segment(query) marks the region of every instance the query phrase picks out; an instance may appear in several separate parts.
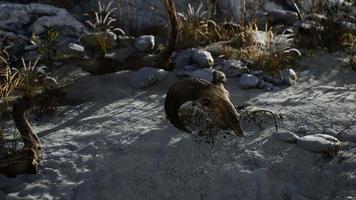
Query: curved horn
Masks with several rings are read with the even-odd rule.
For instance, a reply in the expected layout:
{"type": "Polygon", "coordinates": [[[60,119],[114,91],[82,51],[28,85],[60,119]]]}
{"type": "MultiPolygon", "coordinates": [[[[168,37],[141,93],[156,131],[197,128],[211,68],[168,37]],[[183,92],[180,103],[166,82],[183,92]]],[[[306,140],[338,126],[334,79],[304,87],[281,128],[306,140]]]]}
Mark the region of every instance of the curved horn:
{"type": "Polygon", "coordinates": [[[186,102],[191,101],[197,100],[202,92],[203,91],[211,85],[209,82],[201,80],[195,79],[187,79],[185,80],[179,81],[172,85],[169,90],[166,97],[165,102],[165,109],[166,115],[170,122],[177,128],[183,131],[190,133],[191,131],[186,128],[180,120],[178,114],[178,113],[180,106],[186,102]]]}

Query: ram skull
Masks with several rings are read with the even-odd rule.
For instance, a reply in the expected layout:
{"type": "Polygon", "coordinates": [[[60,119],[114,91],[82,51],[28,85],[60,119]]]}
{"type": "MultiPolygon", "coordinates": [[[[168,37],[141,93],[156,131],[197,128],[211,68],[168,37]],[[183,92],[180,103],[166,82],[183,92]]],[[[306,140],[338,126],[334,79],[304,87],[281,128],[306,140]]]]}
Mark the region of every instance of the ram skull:
{"type": "Polygon", "coordinates": [[[186,79],[177,82],[171,86],[167,94],[165,102],[165,111],[168,119],[176,128],[189,133],[193,132],[187,128],[179,117],[179,111],[181,106],[187,102],[192,102],[200,107],[200,109],[207,113],[213,123],[218,129],[225,130],[231,130],[238,136],[242,137],[243,135],[239,120],[240,116],[229,97],[229,92],[225,89],[224,85],[226,78],[216,71],[213,74],[213,80],[211,83],[207,81],[199,79],[186,79]]]}

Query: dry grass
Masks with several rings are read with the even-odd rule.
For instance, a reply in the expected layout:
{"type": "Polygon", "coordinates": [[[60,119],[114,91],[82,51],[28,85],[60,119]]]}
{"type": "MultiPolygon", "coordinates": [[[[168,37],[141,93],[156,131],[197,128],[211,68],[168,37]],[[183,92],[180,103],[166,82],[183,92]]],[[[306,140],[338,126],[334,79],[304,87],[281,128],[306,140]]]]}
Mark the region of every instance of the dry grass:
{"type": "Polygon", "coordinates": [[[112,7],[113,5],[113,1],[111,1],[107,4],[104,4],[100,1],[97,2],[98,5],[97,10],[89,13],[85,13],[84,15],[88,17],[88,20],[86,20],[86,24],[95,32],[104,32],[106,31],[119,32],[123,35],[125,35],[125,33],[123,29],[119,28],[114,25],[116,21],[117,21],[113,15],[114,13],[117,9],[116,7],[112,7]]]}
{"type": "Polygon", "coordinates": [[[179,49],[184,49],[194,47],[203,46],[213,42],[229,40],[236,34],[238,30],[238,26],[231,22],[218,23],[211,19],[211,16],[213,16],[213,9],[210,5],[209,10],[203,10],[203,4],[201,3],[196,9],[189,4],[187,10],[183,13],[180,14],[178,25],[178,40],[177,44],[179,49]]]}
{"type": "MultiPolygon", "coordinates": [[[[321,47],[333,51],[340,49],[342,47],[342,43],[340,43],[344,34],[349,32],[342,27],[341,23],[343,16],[351,16],[350,11],[345,9],[341,6],[340,6],[338,1],[333,2],[327,1],[313,1],[309,2],[310,10],[306,15],[309,16],[309,20],[314,22],[310,30],[306,32],[301,32],[298,35],[298,46],[302,48],[313,49],[321,47]]],[[[344,3],[348,3],[345,0],[344,3]]]]}
{"type": "Polygon", "coordinates": [[[274,76],[278,76],[281,69],[289,67],[294,61],[296,56],[301,55],[298,49],[294,48],[294,34],[292,33],[283,32],[282,34],[276,35],[272,30],[272,28],[267,28],[267,25],[265,31],[259,31],[255,24],[250,24],[241,28],[240,32],[236,36],[236,38],[232,40],[229,46],[225,46],[221,48],[219,53],[227,57],[232,58],[238,60],[248,60],[253,62],[257,69],[265,71],[269,73],[274,76]]]}
{"type": "Polygon", "coordinates": [[[51,27],[47,27],[47,29],[45,33],[41,35],[36,35],[38,34],[33,33],[31,37],[31,43],[37,47],[37,50],[42,60],[49,66],[51,66],[52,62],[52,58],[55,54],[55,46],[58,41],[59,35],[59,33],[54,27],[50,26],[51,27]]]}

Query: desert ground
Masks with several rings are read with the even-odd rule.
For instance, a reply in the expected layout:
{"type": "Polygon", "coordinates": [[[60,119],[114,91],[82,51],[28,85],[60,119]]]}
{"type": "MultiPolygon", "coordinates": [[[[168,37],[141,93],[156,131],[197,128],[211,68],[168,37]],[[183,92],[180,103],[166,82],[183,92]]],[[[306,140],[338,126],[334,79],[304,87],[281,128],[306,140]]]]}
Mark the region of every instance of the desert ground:
{"type": "MultiPolygon", "coordinates": [[[[277,200],[281,199],[300,200],[328,199],[341,200],[356,198],[356,176],[355,172],[356,160],[356,73],[343,64],[344,53],[335,53],[319,52],[312,56],[305,56],[298,63],[296,69],[299,78],[298,83],[290,87],[282,87],[274,91],[254,90],[241,90],[238,86],[237,78],[229,78],[226,87],[231,94],[232,102],[237,106],[248,103],[253,106],[284,114],[284,118],[278,122],[278,128],[295,132],[300,136],[318,133],[333,135],[341,141],[342,146],[337,156],[328,157],[320,153],[313,153],[302,149],[293,144],[284,143],[273,138],[274,127],[268,120],[262,123],[262,128],[241,118],[242,127],[245,133],[244,138],[219,133],[213,149],[209,143],[197,142],[196,136],[184,133],[172,126],[166,118],[163,106],[167,89],[178,80],[172,71],[166,80],[146,89],[140,90],[131,88],[128,82],[131,71],[126,71],[97,76],[87,75],[65,89],[66,97],[72,103],[61,106],[55,117],[35,119],[30,117],[31,124],[43,143],[44,154],[39,173],[35,175],[21,175],[14,179],[0,176],[0,199],[14,200],[19,199],[86,199],[234,199],[251,200],[264,199],[277,200]],[[298,131],[301,126],[305,126],[304,131],[298,131]]],[[[13,128],[10,120],[5,123],[8,129],[13,128]]]]}

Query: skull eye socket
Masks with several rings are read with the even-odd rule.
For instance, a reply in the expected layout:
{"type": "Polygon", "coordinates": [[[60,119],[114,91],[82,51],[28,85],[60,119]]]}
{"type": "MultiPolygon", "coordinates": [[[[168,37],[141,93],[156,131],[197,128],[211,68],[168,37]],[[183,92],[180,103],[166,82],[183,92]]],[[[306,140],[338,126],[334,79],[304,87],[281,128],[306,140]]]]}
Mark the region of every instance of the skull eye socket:
{"type": "Polygon", "coordinates": [[[202,108],[206,111],[211,111],[213,107],[212,104],[211,100],[207,99],[208,98],[204,98],[199,101],[199,102],[202,108]]]}

